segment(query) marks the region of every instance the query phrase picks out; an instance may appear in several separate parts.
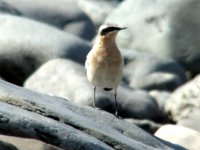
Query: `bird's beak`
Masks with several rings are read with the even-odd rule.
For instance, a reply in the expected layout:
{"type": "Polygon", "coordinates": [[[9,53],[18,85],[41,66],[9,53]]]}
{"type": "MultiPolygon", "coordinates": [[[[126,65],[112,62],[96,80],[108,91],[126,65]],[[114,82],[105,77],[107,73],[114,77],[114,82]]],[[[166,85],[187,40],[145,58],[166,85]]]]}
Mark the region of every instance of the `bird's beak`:
{"type": "Polygon", "coordinates": [[[128,28],[126,27],[120,27],[119,31],[120,30],[123,30],[128,28]]]}

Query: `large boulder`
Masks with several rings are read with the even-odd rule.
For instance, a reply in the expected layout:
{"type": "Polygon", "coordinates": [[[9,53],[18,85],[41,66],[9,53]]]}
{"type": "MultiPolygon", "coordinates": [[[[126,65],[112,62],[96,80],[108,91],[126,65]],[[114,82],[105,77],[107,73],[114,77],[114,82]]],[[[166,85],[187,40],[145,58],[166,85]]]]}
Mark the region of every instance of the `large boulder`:
{"type": "Polygon", "coordinates": [[[69,58],[81,63],[85,63],[86,56],[90,49],[90,44],[87,42],[75,36],[68,33],[63,32],[53,27],[38,22],[23,18],[4,14],[0,14],[0,47],[0,76],[6,80],[15,84],[22,85],[25,79],[37,68],[42,64],[47,61],[53,58],[62,57],[69,58]]]}
{"type": "Polygon", "coordinates": [[[85,39],[90,40],[93,38],[95,33],[95,29],[93,24],[89,17],[85,14],[77,4],[75,1],[57,0],[51,0],[50,2],[47,0],[0,0],[0,12],[8,13],[16,15],[33,19],[42,22],[52,25],[60,29],[65,31],[76,35],[85,39]]]}
{"type": "Polygon", "coordinates": [[[199,62],[200,60],[200,36],[199,38],[200,30],[200,1],[198,0],[158,0],[126,0],[107,17],[106,22],[112,22],[123,25],[128,27],[127,31],[122,32],[120,37],[118,39],[119,46],[125,48],[137,49],[137,50],[150,52],[161,56],[173,58],[182,64],[187,69],[194,73],[199,72],[200,68],[199,62]]]}
{"type": "Polygon", "coordinates": [[[71,150],[80,149],[84,149],[91,150],[89,149],[104,150],[114,150],[112,149],[120,150],[122,149],[131,150],[135,149],[140,150],[146,149],[151,150],[161,149],[166,150],[170,150],[174,149],[179,150],[184,150],[184,148],[159,139],[145,132],[136,126],[124,120],[118,118],[108,113],[91,108],[92,107],[78,105],[61,98],[49,96],[31,91],[21,87],[16,86],[4,81],[0,80],[0,123],[0,130],[5,134],[20,136],[24,136],[38,139],[62,148],[71,150]]]}

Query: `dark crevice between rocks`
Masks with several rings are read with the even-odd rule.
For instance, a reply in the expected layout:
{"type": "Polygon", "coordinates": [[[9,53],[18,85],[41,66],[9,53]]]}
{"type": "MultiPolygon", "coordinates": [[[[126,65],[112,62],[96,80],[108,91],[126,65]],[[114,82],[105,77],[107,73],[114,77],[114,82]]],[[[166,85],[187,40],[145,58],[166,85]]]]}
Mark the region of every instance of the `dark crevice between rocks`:
{"type": "Polygon", "coordinates": [[[44,116],[47,117],[60,122],[64,122],[62,121],[61,120],[58,116],[56,116],[51,114],[48,114],[44,116]]]}
{"type": "Polygon", "coordinates": [[[35,129],[34,129],[36,136],[41,140],[47,143],[49,143],[49,141],[52,141],[52,144],[57,145],[59,145],[59,142],[57,141],[59,141],[57,136],[55,136],[49,133],[44,131],[44,129],[41,129],[41,130],[37,128],[35,129]]]}
{"type": "Polygon", "coordinates": [[[16,146],[8,142],[4,141],[0,141],[0,150],[19,150],[16,146]]]}
{"type": "Polygon", "coordinates": [[[21,103],[17,101],[9,100],[0,100],[1,101],[8,104],[18,107],[19,107],[25,110],[39,114],[46,117],[50,118],[54,120],[64,122],[60,120],[63,120],[61,119],[57,116],[52,113],[49,112],[44,109],[46,108],[37,105],[37,104],[32,102],[28,103],[23,102],[21,103]]]}
{"type": "Polygon", "coordinates": [[[20,56],[19,57],[16,53],[16,57],[13,59],[7,56],[1,57],[0,60],[0,76],[5,80],[9,82],[17,85],[22,86],[27,77],[39,66],[38,63],[38,59],[37,61],[34,57],[26,55],[20,56]]]}
{"type": "Polygon", "coordinates": [[[0,115],[0,123],[3,124],[7,124],[10,120],[10,119],[3,117],[5,116],[0,115]]]}
{"type": "Polygon", "coordinates": [[[30,107],[28,108],[24,107],[22,108],[28,111],[36,113],[48,118],[52,119],[59,122],[63,123],[63,121],[61,120],[64,120],[59,117],[55,115],[55,114],[45,110],[46,109],[39,106],[36,106],[36,103],[35,106],[36,107],[30,107]]]}

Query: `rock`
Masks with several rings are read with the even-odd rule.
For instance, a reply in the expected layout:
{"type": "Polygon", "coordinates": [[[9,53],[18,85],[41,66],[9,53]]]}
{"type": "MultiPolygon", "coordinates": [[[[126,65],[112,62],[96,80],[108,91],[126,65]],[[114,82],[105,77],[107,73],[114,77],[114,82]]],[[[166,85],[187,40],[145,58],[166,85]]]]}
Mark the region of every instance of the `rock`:
{"type": "Polygon", "coordinates": [[[112,149],[104,143],[70,126],[42,116],[10,105],[5,103],[0,102],[1,108],[1,113],[0,111],[1,120],[0,118],[1,123],[0,128],[4,132],[2,133],[17,136],[25,136],[31,138],[35,138],[52,144],[65,149],[69,148],[70,149],[91,149],[91,150],[95,148],[100,149],[112,149]],[[8,110],[13,110],[11,111],[8,110]]]}
{"type": "Polygon", "coordinates": [[[191,113],[196,111],[200,109],[200,76],[197,76],[197,77],[185,84],[173,92],[169,98],[166,102],[165,107],[166,112],[169,114],[174,121],[178,121],[182,119],[189,118],[191,113]]]}
{"type": "Polygon", "coordinates": [[[161,124],[154,122],[150,120],[142,119],[143,120],[139,119],[124,119],[127,121],[134,124],[148,132],[152,134],[156,133],[154,132],[157,131],[161,126],[161,124]]]}
{"type": "Polygon", "coordinates": [[[167,1],[159,0],[152,0],[148,1],[144,0],[126,0],[108,16],[105,22],[111,22],[124,25],[128,27],[128,29],[122,33],[120,33],[120,37],[118,39],[118,45],[124,48],[135,49],[152,53],[161,56],[173,58],[183,65],[186,69],[191,71],[194,73],[199,73],[200,67],[199,63],[200,59],[200,44],[199,40],[200,28],[200,18],[199,14],[200,6],[200,0],[165,0],[167,1]]]}
{"type": "MultiPolygon", "coordinates": [[[[92,106],[93,98],[93,92],[92,85],[88,81],[85,68],[81,65],[69,60],[63,59],[56,59],[48,62],[42,66],[33,74],[28,78],[24,85],[27,88],[39,92],[51,95],[62,97],[74,102],[81,104],[88,105],[92,106]]],[[[159,114],[158,106],[154,99],[147,94],[147,92],[138,90],[134,91],[124,86],[119,86],[117,93],[117,101],[118,105],[119,115],[126,118],[155,119],[159,118],[160,112],[159,114]]],[[[96,105],[100,108],[106,110],[110,112],[114,112],[114,101],[113,92],[106,92],[98,88],[97,95],[96,105]]]]}
{"type": "Polygon", "coordinates": [[[47,61],[54,58],[63,57],[71,59],[84,64],[87,53],[91,48],[89,43],[77,37],[70,34],[65,33],[57,29],[50,26],[27,19],[24,18],[1,14],[0,17],[0,34],[4,36],[0,36],[0,46],[1,44],[0,51],[0,76],[6,80],[10,82],[14,83],[18,85],[22,85],[25,79],[37,68],[42,64],[47,61]]]}
{"type": "Polygon", "coordinates": [[[85,14],[77,4],[75,1],[55,0],[51,0],[51,3],[47,0],[40,1],[40,0],[29,1],[25,0],[1,0],[0,3],[0,9],[1,11],[29,18],[52,25],[67,32],[74,34],[80,37],[85,39],[90,40],[94,37],[95,31],[95,29],[93,24],[89,17],[85,14]]]}
{"type": "Polygon", "coordinates": [[[7,13],[15,15],[21,16],[21,13],[14,7],[10,5],[6,2],[2,0],[1,2],[0,0],[0,13],[7,13]]]}
{"type": "MultiPolygon", "coordinates": [[[[170,73],[160,72],[153,72],[155,73],[151,73],[147,75],[146,75],[139,79],[137,78],[133,78],[130,83],[130,86],[137,89],[154,90],[152,89],[169,90],[173,90],[180,85],[181,85],[182,82],[181,82],[179,77],[175,75],[170,73]]],[[[143,69],[145,69],[144,67],[143,69]]]]}
{"type": "MultiPolygon", "coordinates": [[[[77,63],[67,59],[53,59],[43,65],[27,79],[24,85],[25,88],[28,88],[38,92],[45,93],[49,95],[59,96],[74,102],[77,103],[87,105],[92,105],[93,99],[93,89],[86,76],[86,71],[83,65],[77,63]]],[[[104,92],[98,91],[97,94],[97,106],[101,107],[99,105],[98,99],[104,99],[104,102],[105,108],[107,104],[108,105],[105,100],[106,100],[110,98],[103,93],[104,92]]]]}
{"type": "Polygon", "coordinates": [[[120,116],[126,118],[145,119],[155,120],[159,120],[161,116],[160,117],[160,113],[158,105],[154,99],[145,91],[139,90],[132,90],[127,88],[119,87],[118,90],[118,100],[119,106],[118,104],[119,112],[120,116]]]}
{"type": "Polygon", "coordinates": [[[0,150],[20,150],[18,149],[13,145],[9,143],[2,141],[0,141],[0,150]]]}
{"type": "Polygon", "coordinates": [[[78,4],[89,17],[90,17],[97,28],[102,24],[103,24],[104,21],[108,14],[112,12],[119,4],[121,0],[111,0],[113,1],[106,0],[102,0],[100,1],[96,0],[90,1],[92,0],[76,0],[76,1],[78,4]]]}
{"type": "MultiPolygon", "coordinates": [[[[4,141],[12,144],[16,146],[17,148],[12,150],[19,150],[17,149],[22,150],[63,150],[60,148],[56,147],[49,144],[47,144],[38,140],[33,139],[21,138],[12,136],[0,135],[1,142],[2,141],[4,141]]],[[[7,149],[1,149],[1,146],[0,149],[3,150],[10,150],[6,148],[7,149]]]]}
{"type": "Polygon", "coordinates": [[[122,53],[124,57],[125,61],[125,66],[123,70],[124,76],[125,81],[133,88],[135,89],[156,90],[162,90],[171,91],[175,89],[185,82],[186,81],[186,77],[184,69],[178,63],[173,60],[169,58],[164,58],[154,55],[143,52],[139,52],[134,50],[123,50],[122,48],[122,53]]]}
{"type": "Polygon", "coordinates": [[[188,116],[184,118],[180,118],[182,119],[178,120],[177,125],[185,126],[186,127],[197,131],[200,132],[200,126],[199,128],[200,120],[199,116],[200,112],[199,108],[194,109],[193,107],[192,111],[190,111],[188,116]]]}
{"type": "Polygon", "coordinates": [[[176,125],[163,125],[155,134],[156,136],[160,138],[168,141],[174,143],[181,145],[188,149],[193,150],[199,150],[200,144],[199,142],[200,138],[200,133],[193,130],[191,130],[191,129],[176,125]]]}
{"type": "Polygon", "coordinates": [[[160,113],[161,116],[163,116],[159,118],[162,119],[163,122],[169,122],[168,114],[166,113],[165,108],[165,104],[169,97],[170,97],[171,93],[166,91],[162,91],[155,90],[151,91],[149,93],[150,97],[151,96],[155,99],[159,107],[160,113]]]}
{"type": "Polygon", "coordinates": [[[172,149],[183,150],[184,148],[159,139],[149,134],[132,124],[116,117],[108,113],[91,108],[92,107],[83,106],[70,102],[61,98],[49,96],[30,91],[24,88],[16,86],[7,82],[0,80],[0,123],[0,130],[10,135],[23,136],[34,138],[44,141],[62,148],[75,149],[100,149],[104,150],[117,149],[115,150],[124,149],[131,149],[144,150],[142,149],[154,150],[159,149],[168,150],[172,149]]]}

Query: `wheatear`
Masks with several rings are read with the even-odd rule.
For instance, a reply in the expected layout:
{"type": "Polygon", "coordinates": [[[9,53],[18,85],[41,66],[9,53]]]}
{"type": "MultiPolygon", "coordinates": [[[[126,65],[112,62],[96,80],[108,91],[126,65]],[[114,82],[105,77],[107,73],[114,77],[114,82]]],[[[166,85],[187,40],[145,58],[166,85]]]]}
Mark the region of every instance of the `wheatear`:
{"type": "Polygon", "coordinates": [[[115,115],[118,116],[117,97],[117,87],[122,78],[122,74],[123,60],[120,53],[119,49],[118,49],[115,41],[117,33],[121,30],[126,29],[126,27],[121,27],[117,25],[111,24],[104,24],[100,26],[95,42],[91,50],[88,54],[86,59],[85,66],[87,70],[87,75],[88,79],[93,85],[94,92],[93,107],[95,107],[95,98],[96,86],[102,87],[105,91],[109,91],[113,89],[114,89],[115,105],[115,115]]]}

